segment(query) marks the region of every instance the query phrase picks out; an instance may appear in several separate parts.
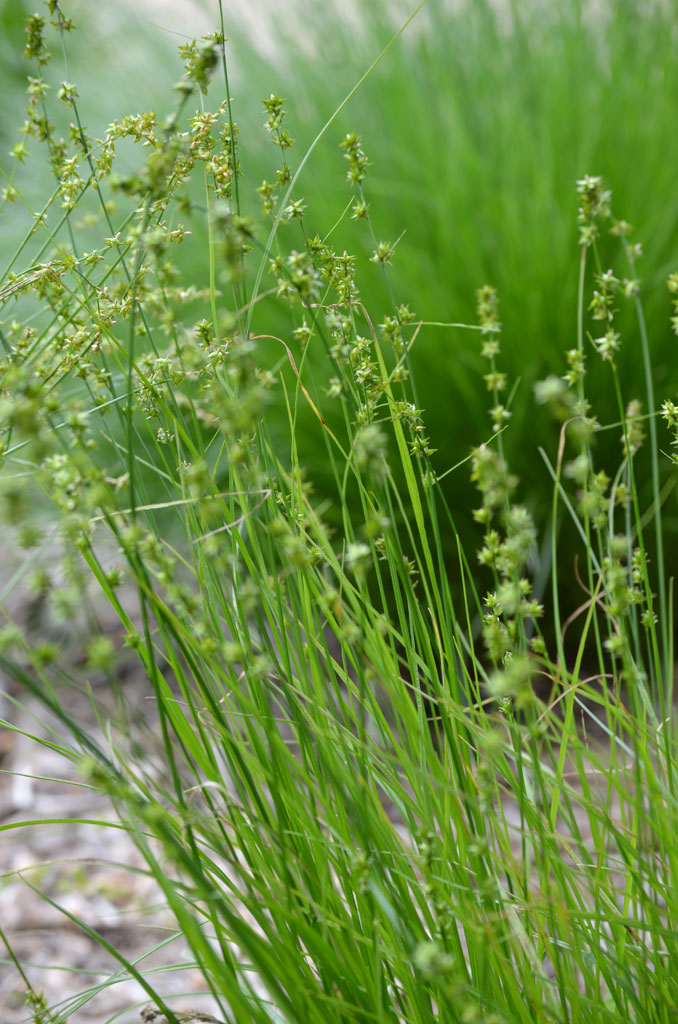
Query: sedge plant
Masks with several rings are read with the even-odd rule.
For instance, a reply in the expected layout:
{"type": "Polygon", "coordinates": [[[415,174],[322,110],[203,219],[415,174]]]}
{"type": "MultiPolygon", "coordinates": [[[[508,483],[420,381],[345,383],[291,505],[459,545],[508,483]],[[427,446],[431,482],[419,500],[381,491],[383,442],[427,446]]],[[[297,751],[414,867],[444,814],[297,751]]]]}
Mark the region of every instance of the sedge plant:
{"type": "MultiPolygon", "coordinates": [[[[57,529],[65,566],[60,590],[44,565],[40,592],[55,615],[68,619],[84,601],[107,602],[120,629],[88,636],[80,676],[53,642],[34,640],[9,620],[0,633],[0,666],[20,699],[36,699],[59,724],[58,750],[110,801],[112,820],[130,832],[214,1000],[214,1020],[245,1022],[667,1022],[677,1014],[676,739],[673,723],[672,574],[665,553],[658,411],[646,341],[636,357],[646,372],[640,395],[626,392],[617,370],[617,304],[627,299],[644,325],[632,245],[600,177],[579,179],[579,342],[532,394],[511,392],[498,292],[481,282],[466,335],[487,368],[478,390],[491,396],[482,439],[437,461],[444,442],[426,429],[427,375],[413,376],[412,357],[424,320],[399,298],[392,272],[408,239],[378,236],[371,213],[369,142],[353,131],[336,137],[336,176],[348,187],[338,216],[314,231],[302,188],[312,149],[297,160],[284,99],[268,94],[261,115],[279,158],[266,182],[247,182],[245,130],[233,120],[224,23],[208,38],[180,47],[185,69],[169,114],[125,114],[96,138],[81,123],[75,84],[49,82],[49,35],[64,38],[67,25],[59,0],[48,0],[47,15],[29,19],[27,55],[34,61],[22,159],[45,153],[55,184],[37,214],[27,205],[25,236],[1,278],[3,515],[19,544],[34,551],[45,529],[57,529]],[[520,401],[549,409],[558,425],[539,465],[553,492],[548,518],[535,520],[509,461],[510,406],[520,401]],[[94,736],[63,694],[102,674],[113,682],[123,652],[132,657],[158,717],[150,731],[121,691],[118,719],[94,736]],[[206,225],[208,275],[199,286],[184,280],[174,251],[191,248],[193,223],[206,225]],[[614,422],[599,424],[585,370],[600,359],[617,403],[614,422]],[[315,496],[303,456],[303,432],[313,429],[334,488],[315,496]],[[570,522],[579,603],[563,598],[560,521],[570,522]],[[368,238],[374,268],[334,243],[337,221],[368,238]],[[470,479],[478,496],[475,511],[450,504],[441,480],[470,479]],[[387,309],[373,310],[360,289],[370,268],[382,273],[387,309]],[[595,438],[604,429],[617,434],[616,468],[599,467],[595,438]],[[484,537],[477,553],[463,546],[457,522],[472,515],[484,537]],[[636,478],[635,455],[648,440],[656,455],[647,487],[636,478]],[[286,430],[267,417],[274,400],[286,409],[286,430]],[[607,269],[608,242],[629,270],[607,269]]],[[[157,975],[130,961],[93,926],[79,922],[119,963],[109,980],[54,1008],[43,1004],[37,969],[19,965],[35,1020],[65,1021],[123,976],[138,980],[148,1021],[184,1021],[157,975]]],[[[2,201],[22,206],[21,176],[14,167],[2,201]]],[[[663,413],[674,432],[678,415],[668,396],[663,413]]]]}

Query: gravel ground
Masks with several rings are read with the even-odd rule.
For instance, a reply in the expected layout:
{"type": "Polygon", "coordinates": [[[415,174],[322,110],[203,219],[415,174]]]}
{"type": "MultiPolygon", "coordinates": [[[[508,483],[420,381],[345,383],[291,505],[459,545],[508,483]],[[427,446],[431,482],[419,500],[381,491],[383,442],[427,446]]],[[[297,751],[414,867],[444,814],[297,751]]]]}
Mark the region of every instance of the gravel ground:
{"type": "MultiPolygon", "coordinates": [[[[65,915],[69,913],[97,932],[132,962],[141,958],[157,944],[167,944],[142,961],[139,969],[180,967],[153,977],[153,983],[164,995],[174,995],[172,1005],[177,1011],[214,1010],[199,972],[188,967],[188,954],[181,940],[173,936],[172,918],[154,881],[145,874],[143,862],[127,832],[109,825],[116,820],[108,799],[85,785],[72,764],[54,750],[37,742],[35,736],[59,740],[60,727],[36,702],[22,694],[0,672],[0,716],[14,728],[0,727],[0,924],[35,991],[44,993],[49,1005],[75,1006],[68,1016],[69,1024],[103,1024],[114,1017],[123,1024],[140,1021],[140,1008],[149,1001],[140,985],[126,975],[120,964],[65,915]],[[108,986],[78,1009],[73,997],[107,980],[108,986]],[[82,824],[72,824],[68,819],[84,819],[82,824]]],[[[16,1024],[32,1019],[25,1000],[26,985],[0,943],[0,1024],[16,1024]]],[[[4,600],[19,620],[30,620],[35,608],[14,575],[20,560],[10,549],[0,553],[0,606],[4,600]]],[[[104,742],[93,711],[86,698],[67,690],[62,697],[95,739],[104,742]]],[[[133,705],[143,706],[148,694],[145,678],[139,673],[125,676],[125,695],[133,705]]],[[[63,657],[77,662],[79,656],[78,623],[73,623],[63,657]]],[[[107,696],[102,688],[96,698],[107,696]]]]}

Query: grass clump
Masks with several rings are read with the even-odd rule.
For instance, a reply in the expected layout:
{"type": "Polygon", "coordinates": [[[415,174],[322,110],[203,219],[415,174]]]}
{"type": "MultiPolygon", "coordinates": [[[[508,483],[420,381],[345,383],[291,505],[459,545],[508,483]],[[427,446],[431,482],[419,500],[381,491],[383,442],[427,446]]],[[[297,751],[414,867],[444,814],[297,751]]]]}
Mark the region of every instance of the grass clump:
{"type": "MultiPolygon", "coordinates": [[[[546,411],[519,397],[547,374],[561,374],[562,353],[575,346],[578,284],[576,202],[571,183],[593,170],[614,185],[617,209],[639,226],[632,243],[642,246],[643,302],[656,386],[669,395],[678,387],[670,352],[662,282],[672,269],[677,241],[674,192],[669,168],[675,163],[673,121],[675,11],[665,4],[568,2],[564,4],[479,2],[453,4],[429,0],[390,59],[380,64],[341,119],[341,131],[361,131],[371,163],[370,183],[383,200],[372,208],[378,237],[390,243],[407,230],[391,271],[392,288],[426,321],[471,321],[477,285],[491,280],[501,297],[502,319],[512,343],[506,346],[502,364],[517,392],[506,405],[516,426],[504,438],[511,464],[522,478],[526,502],[543,516],[550,506],[549,482],[534,470],[533,452],[521,443],[528,431],[545,437],[550,427],[546,411]],[[645,114],[646,97],[658,93],[651,126],[645,114]]],[[[287,97],[301,145],[312,138],[311,126],[325,121],[335,107],[336,82],[348,89],[394,30],[397,5],[373,4],[360,15],[359,27],[342,12],[305,3],[298,21],[288,9],[272,17],[274,38],[285,40],[275,68],[255,56],[247,69],[263,95],[274,89],[287,97]]],[[[476,382],[483,363],[465,331],[423,326],[411,356],[417,381],[428,377],[426,408],[428,431],[465,451],[484,436],[484,407],[476,382]]],[[[314,154],[314,173],[304,185],[308,206],[321,223],[334,224],[339,197],[333,147],[327,143],[314,154]]],[[[589,373],[599,416],[607,422],[617,415],[603,365],[591,363],[589,373]]],[[[368,308],[389,310],[388,290],[378,276],[363,275],[362,292],[368,308]]],[[[634,390],[637,345],[624,345],[616,362],[625,391],[634,390]]],[[[306,459],[320,488],[332,483],[323,473],[323,451],[308,430],[306,459]]],[[[348,226],[336,236],[352,252],[368,259],[372,240],[348,226]]],[[[617,458],[613,433],[598,436],[599,457],[608,472],[617,458]]],[[[447,501],[472,501],[471,489],[449,478],[443,485],[447,501]]],[[[633,304],[618,311],[625,338],[638,335],[633,304]]],[[[601,239],[603,270],[609,266],[608,247],[601,239]]],[[[478,539],[458,524],[468,547],[478,539]]],[[[434,462],[439,473],[446,468],[439,454],[434,462]]],[[[640,465],[650,454],[639,452],[640,465]]],[[[568,596],[576,600],[576,583],[568,596]]]]}
{"type": "MultiPolygon", "coordinates": [[[[2,280],[2,478],[5,521],[27,549],[37,548],[41,531],[57,530],[65,556],[59,591],[46,564],[33,575],[34,592],[67,622],[94,589],[117,613],[120,632],[87,638],[83,680],[104,678],[118,691],[118,722],[94,738],[62,698],[72,680],[58,645],[32,641],[10,622],[0,635],[2,670],[60,722],[59,748],[109,800],[159,886],[224,1021],[645,1021],[669,1022],[676,1014],[676,739],[673,727],[672,581],[666,564],[654,388],[632,244],[600,177],[578,180],[580,243],[578,333],[559,370],[536,385],[535,401],[553,414],[560,430],[542,460],[552,488],[550,515],[535,521],[508,455],[510,377],[504,367],[498,294],[480,286],[468,337],[477,341],[490,400],[483,443],[441,471],[433,460],[440,443],[426,424],[427,374],[414,379],[412,351],[424,321],[401,300],[390,267],[409,240],[373,229],[368,152],[357,133],[336,134],[337,175],[343,151],[350,189],[341,214],[369,233],[371,258],[384,275],[389,311],[376,316],[360,290],[367,261],[335,244],[336,218],[311,235],[301,181],[311,149],[296,163],[284,101],[273,93],[264,101],[266,128],[281,154],[271,182],[247,182],[244,137],[233,121],[223,24],[212,36],[181,48],[185,70],[170,114],[128,114],[96,138],[81,123],[74,84],[55,85],[69,126],[57,125],[43,77],[31,79],[26,151],[45,144],[55,188],[6,266],[2,280]],[[617,364],[621,340],[616,305],[630,301],[640,324],[643,401],[625,389],[617,364]],[[449,504],[440,481],[469,476],[478,493],[479,552],[465,549],[455,523],[471,512],[449,504]],[[155,708],[151,731],[124,695],[115,668],[126,650],[134,659],[155,708]],[[192,245],[193,224],[206,223],[208,275],[200,287],[184,281],[175,252],[192,245]],[[562,518],[570,522],[580,590],[578,606],[564,600],[557,539],[562,518]],[[317,499],[300,452],[311,423],[334,489],[317,499]],[[599,424],[586,370],[599,359],[616,402],[615,421],[599,424]],[[594,439],[605,429],[618,437],[613,475],[597,465],[594,439]],[[635,459],[647,433],[652,450],[648,503],[635,459]],[[609,232],[629,272],[605,269],[609,232]],[[287,411],[285,429],[268,421],[274,399],[287,411]]],[[[108,982],[132,975],[169,1023],[182,1019],[158,980],[81,922],[122,967],[108,982]]],[[[41,76],[47,61],[46,25],[32,18],[28,48],[41,76]]],[[[21,176],[14,169],[3,202],[22,204],[21,176]]],[[[48,0],[49,17],[62,37],[66,27],[59,0],[48,0]]],[[[106,985],[58,1009],[62,1021],[106,985]]],[[[668,399],[663,414],[674,432],[678,415],[668,399]]]]}

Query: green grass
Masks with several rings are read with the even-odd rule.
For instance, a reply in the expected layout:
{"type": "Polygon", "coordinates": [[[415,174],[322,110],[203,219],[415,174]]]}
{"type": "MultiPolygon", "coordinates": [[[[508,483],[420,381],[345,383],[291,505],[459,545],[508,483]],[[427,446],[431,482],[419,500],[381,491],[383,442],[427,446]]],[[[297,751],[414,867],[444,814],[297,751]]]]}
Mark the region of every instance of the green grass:
{"type": "MultiPolygon", "coordinates": [[[[347,131],[361,132],[369,161],[374,234],[391,243],[401,236],[388,287],[377,267],[362,273],[361,292],[376,321],[391,311],[393,292],[425,322],[470,322],[475,288],[488,279],[498,288],[506,337],[504,364],[516,389],[511,405],[515,429],[505,439],[511,462],[523,481],[525,500],[539,517],[548,513],[551,495],[534,446],[523,443],[528,434],[547,442],[550,418],[530,401],[533,383],[550,372],[560,372],[561,354],[575,343],[578,269],[574,181],[591,172],[615,183],[615,209],[639,228],[633,239],[642,245],[643,306],[652,350],[655,387],[667,395],[678,389],[664,290],[657,286],[671,269],[677,238],[672,168],[678,156],[673,128],[677,69],[672,54],[675,25],[670,5],[652,4],[516,3],[463,3],[455,14],[438,0],[428,0],[406,33],[352,99],[313,152],[300,177],[297,192],[308,202],[307,235],[322,234],[338,221],[346,204],[345,187],[336,172],[336,142],[347,131]]],[[[261,131],[261,99],[274,91],[287,98],[289,130],[302,153],[396,30],[393,5],[366,4],[358,22],[312,2],[269,11],[260,26],[267,43],[263,57],[235,16],[225,26],[235,40],[232,76],[235,119],[249,138],[240,201],[245,215],[257,215],[256,185],[273,176],[276,164],[261,131]]],[[[140,15],[111,40],[111,59],[101,50],[103,32],[84,10],[89,27],[85,47],[74,42],[70,70],[54,68],[54,78],[78,76],[83,124],[101,126],[123,109],[162,109],[174,37],[140,15]],[[89,82],[87,56],[93,54],[98,71],[89,82]]],[[[485,438],[483,393],[476,385],[482,362],[466,331],[423,326],[410,355],[417,379],[428,379],[424,405],[439,475],[485,438]]],[[[334,486],[309,408],[301,408],[300,454],[319,494],[331,499],[334,486]]],[[[626,344],[619,353],[618,367],[627,395],[648,401],[637,381],[638,327],[633,311],[619,312],[626,344]]],[[[208,272],[206,243],[198,217],[190,224],[194,235],[177,259],[188,278],[202,288],[208,272]]],[[[333,245],[368,259],[374,247],[373,233],[344,219],[333,233],[333,245]]],[[[617,414],[601,366],[589,367],[601,420],[617,414]]],[[[446,500],[466,506],[473,500],[469,485],[452,476],[443,483],[446,500]]],[[[617,442],[610,432],[597,437],[597,458],[611,472],[617,442]]],[[[274,397],[268,418],[271,431],[285,434],[286,411],[274,397]]],[[[579,596],[570,561],[559,567],[572,604],[579,596]]],[[[457,524],[468,547],[479,543],[479,535],[464,520],[457,524]]],[[[283,331],[284,320],[270,310],[270,333],[283,331]]],[[[330,370],[318,355],[317,371],[321,388],[330,370]]],[[[606,267],[615,252],[601,243],[601,260],[606,267]]],[[[562,549],[568,550],[573,538],[563,523],[562,549]]],[[[453,542],[445,551],[449,565],[456,559],[453,542]]],[[[653,500],[650,489],[639,495],[646,506],[653,500]]],[[[666,528],[675,533],[676,516],[668,517],[666,528]]]]}
{"type": "MultiPolygon", "coordinates": [[[[483,6],[459,27],[459,66],[450,63],[432,4],[399,40],[367,18],[353,75],[341,35],[331,34],[338,87],[326,119],[311,116],[308,145],[285,146],[292,115],[268,87],[265,113],[281,179],[267,220],[252,210],[258,142],[235,134],[226,104],[233,85],[220,39],[186,51],[173,115],[122,122],[99,140],[78,129],[63,153],[53,137],[47,153],[58,184],[43,218],[24,207],[26,237],[1,279],[3,519],[29,551],[40,543],[40,526],[58,527],[65,548],[65,587],[55,590],[47,564],[39,581],[43,598],[68,619],[92,585],[120,619],[120,635],[89,637],[84,670],[69,685],[115,676],[123,645],[132,650],[160,716],[156,737],[149,737],[129,704],[98,742],[60,699],[70,671],[57,646],[30,642],[10,621],[0,634],[0,668],[60,721],[59,749],[110,801],[156,879],[225,1022],[667,1022],[677,1015],[676,736],[671,720],[674,675],[671,534],[658,429],[659,405],[674,436],[678,418],[659,365],[677,279],[635,287],[636,244],[612,213],[604,182],[578,161],[599,154],[585,130],[581,149],[530,129],[563,124],[590,85],[584,76],[569,101],[556,72],[555,31],[570,59],[596,83],[595,43],[573,14],[531,16],[528,50],[553,93],[535,86],[516,9],[503,37],[483,6]],[[563,163],[552,177],[548,240],[540,233],[547,178],[543,162],[493,203],[475,205],[452,243],[438,206],[432,218],[441,246],[379,167],[412,161],[412,202],[424,211],[443,183],[454,202],[463,181],[525,168],[538,147],[563,163]],[[448,108],[442,80],[431,91],[454,132],[416,114],[419,82],[436,72],[460,75],[448,108]],[[384,98],[410,132],[405,145],[375,113],[384,98]],[[459,167],[449,182],[423,159],[432,149],[459,167]],[[512,240],[503,269],[490,261],[501,224],[512,240]],[[361,139],[345,134],[347,110],[360,126],[360,104],[372,114],[361,139]],[[435,407],[445,419],[446,446],[435,437],[435,407]],[[141,611],[133,613],[122,580],[132,582],[141,611]],[[118,549],[119,569],[103,563],[110,542],[118,549]],[[322,488],[312,489],[321,452],[326,466],[322,488]],[[508,294],[483,283],[489,266],[508,294]],[[561,567],[577,565],[576,590],[561,567]]],[[[90,927],[90,931],[173,1024],[178,1021],[161,983],[90,927]]],[[[56,82],[45,110],[79,124],[79,97],[56,82]]],[[[294,68],[320,111],[333,76],[305,64],[294,68]]],[[[25,968],[34,1021],[48,1019],[34,975],[25,968]]],[[[637,27],[641,42],[665,24],[653,9],[637,27]]],[[[621,59],[621,21],[607,27],[611,61],[621,59]]],[[[649,210],[649,249],[670,241],[649,210]]],[[[615,211],[634,203],[617,185],[610,149],[615,211]]],[[[23,174],[14,169],[14,208],[21,210],[23,174]]],[[[75,1002],[52,1014],[60,1022],[78,1009],[75,1002]]],[[[31,118],[38,127],[44,114],[39,96],[31,118]]]]}
{"type": "MultiPolygon", "coordinates": [[[[571,182],[593,172],[615,183],[615,208],[637,227],[645,255],[639,271],[648,284],[643,297],[652,349],[656,386],[671,394],[678,386],[662,290],[655,287],[671,269],[677,242],[672,168],[678,155],[673,122],[677,72],[673,54],[676,17],[670,5],[607,4],[463,3],[455,14],[437,0],[429,0],[409,30],[352,101],[337,125],[341,131],[360,131],[370,161],[369,196],[377,198],[372,217],[377,238],[393,242],[405,232],[392,267],[392,289],[425,321],[470,322],[477,285],[489,279],[498,289],[507,341],[502,358],[517,388],[512,410],[516,429],[505,438],[511,460],[540,513],[549,505],[548,486],[535,467],[535,447],[523,443],[526,435],[548,436],[548,421],[529,402],[533,383],[550,372],[560,372],[563,352],[575,345],[578,262],[576,251],[576,204],[571,182]]],[[[306,144],[392,34],[394,23],[388,4],[362,5],[359,28],[335,9],[306,3],[298,20],[287,12],[272,16],[274,38],[281,39],[281,61],[248,65],[248,86],[237,93],[238,119],[256,83],[257,96],[274,91],[289,98],[291,134],[306,144]]],[[[426,380],[427,425],[438,453],[434,463],[441,472],[484,438],[483,401],[476,384],[480,366],[477,348],[464,332],[423,327],[411,356],[418,379],[426,380]]],[[[311,235],[335,222],[344,204],[336,179],[334,139],[317,148],[299,186],[309,205],[308,230],[311,235]]],[[[633,316],[624,316],[624,336],[636,339],[619,353],[619,372],[629,394],[637,389],[637,328],[633,316]]],[[[334,235],[334,245],[368,256],[374,247],[371,235],[348,226],[334,235]]],[[[389,291],[376,275],[362,283],[367,304],[379,318],[390,311],[389,291]]],[[[599,416],[615,416],[615,402],[602,371],[592,366],[599,416]]],[[[612,466],[617,442],[601,437],[598,444],[600,461],[612,466]]],[[[309,441],[308,457],[322,464],[322,452],[309,441]]],[[[612,255],[603,243],[600,257],[606,267],[612,255]]],[[[459,485],[448,484],[447,500],[459,494],[459,485]]],[[[259,164],[251,156],[248,167],[259,174],[259,164]]],[[[312,465],[322,482],[322,465],[312,465]]]]}

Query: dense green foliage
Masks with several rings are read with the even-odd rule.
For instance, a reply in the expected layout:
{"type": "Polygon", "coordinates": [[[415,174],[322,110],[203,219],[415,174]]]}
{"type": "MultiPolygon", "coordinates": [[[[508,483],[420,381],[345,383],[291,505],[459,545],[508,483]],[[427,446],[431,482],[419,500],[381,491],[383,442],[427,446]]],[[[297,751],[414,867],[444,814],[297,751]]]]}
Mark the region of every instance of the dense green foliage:
{"type": "MultiPolygon", "coordinates": [[[[118,634],[89,636],[83,673],[72,677],[56,644],[32,641],[10,618],[0,632],[0,668],[62,723],[59,748],[110,801],[158,883],[224,1020],[242,1022],[653,1022],[670,1024],[678,1009],[677,737],[671,719],[674,671],[670,501],[678,416],[661,353],[678,315],[678,277],[639,283],[641,247],[617,207],[647,214],[648,249],[658,267],[673,239],[649,204],[649,151],[626,167],[606,121],[606,76],[649,74],[656,61],[669,77],[669,14],[649,6],[628,49],[621,17],[594,26],[573,1],[556,13],[516,5],[496,18],[481,4],[457,19],[431,3],[401,38],[366,13],[360,43],[325,25],[323,60],[293,58],[289,105],[267,87],[261,117],[274,148],[263,185],[258,138],[233,114],[224,22],[211,38],[181,46],[184,73],[164,112],[127,114],[99,132],[85,128],[76,83],[50,78],[49,47],[70,32],[59,0],[48,0],[46,13],[29,18],[27,56],[32,62],[26,130],[14,147],[1,210],[25,230],[0,279],[0,474],[4,525],[35,558],[32,584],[54,616],[69,620],[84,601],[108,601],[121,621],[118,634]],[[66,685],[83,687],[95,677],[119,691],[118,720],[93,737],[60,699],[66,685]],[[155,734],[125,700],[116,672],[124,648],[131,652],[159,712],[155,734]],[[53,180],[38,209],[24,193],[24,165],[47,167],[53,180]],[[64,583],[58,589],[39,545],[50,529],[61,538],[64,583]],[[614,202],[603,177],[587,174],[589,157],[615,181],[625,175],[614,202]],[[307,143],[292,140],[302,122],[313,126],[307,143]]],[[[100,940],[172,1024],[178,1021],[156,976],[131,963],[101,934],[100,940]]],[[[96,992],[51,1013],[26,973],[34,1020],[63,1021],[96,992]]],[[[662,139],[652,171],[659,192],[674,141],[662,139]]],[[[615,116],[632,108],[622,79],[615,116]]],[[[264,73],[253,58],[248,96],[264,73]]]]}
{"type": "MultiPolygon", "coordinates": [[[[337,132],[359,131],[370,163],[368,185],[375,235],[392,243],[401,237],[391,271],[392,291],[425,321],[472,322],[474,290],[488,279],[498,288],[505,338],[502,361],[516,390],[511,403],[514,428],[504,440],[512,465],[521,477],[529,504],[541,515],[548,506],[550,484],[539,463],[536,444],[554,436],[547,417],[530,400],[534,381],[561,369],[563,353],[576,343],[577,250],[575,181],[592,172],[614,183],[615,209],[639,228],[634,238],[645,251],[638,271],[648,283],[643,298],[657,389],[675,394],[678,378],[662,283],[671,268],[678,241],[677,203],[672,170],[678,158],[678,137],[673,129],[678,91],[675,12],[671,4],[544,2],[450,4],[429,0],[404,36],[358,92],[337,122],[337,132]]],[[[361,4],[359,24],[342,16],[342,6],[310,3],[296,22],[294,13],[272,15],[271,36],[282,41],[280,62],[249,61],[247,85],[238,92],[238,120],[247,97],[277,92],[288,97],[290,130],[303,149],[394,32],[394,14],[389,4],[361,4]]],[[[465,332],[424,326],[411,355],[439,473],[484,439],[483,397],[476,384],[482,365],[477,344],[465,332]]],[[[322,233],[337,220],[345,202],[336,177],[335,137],[329,134],[314,152],[298,186],[309,205],[308,234],[322,233]]],[[[626,395],[647,402],[638,375],[640,341],[635,313],[620,314],[625,343],[616,359],[626,395]]],[[[390,293],[377,274],[361,278],[362,294],[376,319],[390,312],[390,293]]],[[[602,366],[589,365],[599,418],[615,415],[615,400],[602,366]]],[[[332,244],[369,257],[374,246],[369,231],[337,231],[332,244]]],[[[601,265],[628,277],[623,254],[614,265],[616,250],[601,239],[601,265]]],[[[608,434],[597,441],[598,459],[611,471],[617,442],[608,434]]],[[[446,495],[453,504],[468,504],[472,497],[457,478],[448,481],[446,495]]],[[[309,467],[322,479],[322,452],[312,448],[312,431],[307,455],[316,457],[309,467]]],[[[246,169],[259,175],[261,163],[250,156],[246,169]]]]}

